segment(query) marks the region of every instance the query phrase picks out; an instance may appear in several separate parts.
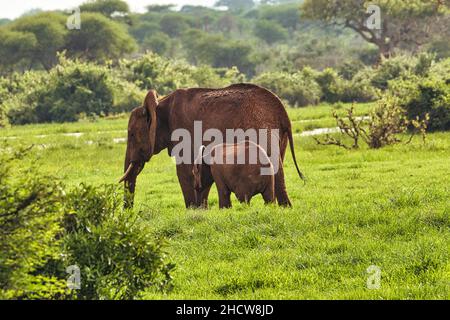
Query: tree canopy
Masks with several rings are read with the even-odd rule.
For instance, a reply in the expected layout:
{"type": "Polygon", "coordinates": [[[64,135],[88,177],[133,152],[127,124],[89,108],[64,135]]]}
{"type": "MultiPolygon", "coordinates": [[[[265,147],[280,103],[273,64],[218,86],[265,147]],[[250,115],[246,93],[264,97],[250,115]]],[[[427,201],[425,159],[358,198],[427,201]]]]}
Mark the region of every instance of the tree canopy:
{"type": "Polygon", "coordinates": [[[125,14],[130,12],[128,4],[124,1],[120,0],[91,0],[80,6],[81,12],[95,12],[100,13],[110,18],[114,13],[125,14]]]}
{"type": "Polygon", "coordinates": [[[354,30],[365,40],[377,46],[381,55],[386,57],[391,55],[395,48],[407,48],[414,50],[422,46],[437,32],[450,28],[448,16],[449,8],[447,1],[433,0],[377,0],[376,5],[380,8],[381,26],[379,30],[374,29],[366,24],[371,14],[367,10],[369,2],[362,0],[343,0],[339,1],[317,0],[306,0],[302,6],[302,13],[303,17],[345,27],[354,30]]]}

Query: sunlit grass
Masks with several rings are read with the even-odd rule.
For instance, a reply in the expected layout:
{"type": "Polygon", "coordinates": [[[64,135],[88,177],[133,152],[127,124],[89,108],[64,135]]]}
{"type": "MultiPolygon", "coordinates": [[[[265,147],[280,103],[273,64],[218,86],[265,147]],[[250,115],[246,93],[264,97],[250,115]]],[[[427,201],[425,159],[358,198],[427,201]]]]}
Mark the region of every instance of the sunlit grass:
{"type": "MultiPolygon", "coordinates": [[[[235,203],[232,210],[219,211],[217,193],[213,188],[210,200],[211,210],[185,210],[173,162],[166,152],[156,156],[139,178],[136,203],[142,219],[149,233],[167,238],[168,253],[177,266],[174,276],[174,291],[167,295],[149,291],[144,297],[151,299],[217,299],[427,299],[450,298],[449,282],[450,278],[450,200],[450,133],[435,133],[429,135],[426,146],[418,138],[409,145],[399,145],[377,150],[348,151],[334,147],[318,146],[312,138],[296,136],[296,151],[301,167],[308,179],[306,186],[298,179],[289,154],[286,163],[287,188],[294,205],[294,209],[281,209],[275,206],[265,207],[258,197],[250,207],[235,203]],[[382,269],[381,290],[367,290],[367,268],[373,264],[382,269]]],[[[12,128],[0,131],[1,137],[18,137],[7,141],[12,145],[24,145],[35,144],[33,158],[38,158],[41,170],[58,176],[72,187],[82,182],[94,185],[116,183],[123,171],[125,142],[115,143],[114,139],[126,137],[127,119],[57,125],[42,125],[12,128]],[[74,132],[86,133],[79,137],[60,135],[74,132]]],[[[331,115],[332,105],[289,110],[296,130],[303,131],[309,123],[318,123],[316,128],[334,126],[331,115]]],[[[355,107],[360,116],[367,115],[371,105],[359,105],[355,107]]]]}

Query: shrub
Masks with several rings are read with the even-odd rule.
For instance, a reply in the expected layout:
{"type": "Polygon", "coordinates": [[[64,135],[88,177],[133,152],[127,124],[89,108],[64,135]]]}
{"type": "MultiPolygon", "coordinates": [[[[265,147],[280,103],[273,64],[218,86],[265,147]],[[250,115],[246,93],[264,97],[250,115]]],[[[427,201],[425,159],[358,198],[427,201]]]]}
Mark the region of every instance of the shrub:
{"type": "Polygon", "coordinates": [[[411,78],[413,76],[426,76],[430,70],[431,67],[434,60],[434,55],[423,53],[416,56],[401,55],[388,59],[384,59],[378,68],[373,70],[373,76],[371,80],[372,85],[380,89],[384,90],[388,89],[390,80],[403,80],[411,78]]]}
{"type": "Polygon", "coordinates": [[[56,261],[61,260],[62,248],[62,240],[60,235],[63,231],[61,224],[64,212],[62,206],[63,192],[60,184],[52,178],[41,175],[35,167],[25,169],[16,163],[20,161],[25,150],[17,150],[17,152],[8,152],[6,145],[0,152],[0,212],[0,299],[38,299],[63,298],[66,294],[66,283],[59,272],[51,272],[56,261]],[[22,168],[17,174],[18,168],[22,168]]]}
{"type": "Polygon", "coordinates": [[[443,80],[431,78],[427,78],[418,83],[416,88],[417,89],[410,93],[411,95],[405,98],[407,102],[404,105],[410,119],[413,119],[417,117],[424,117],[425,114],[429,114],[430,119],[429,128],[431,131],[442,130],[450,130],[450,83],[444,82],[443,80]]]}
{"type": "Polygon", "coordinates": [[[271,90],[285,100],[292,106],[296,106],[301,107],[309,105],[314,105],[318,104],[322,93],[320,87],[313,78],[310,68],[301,72],[297,72],[292,74],[285,72],[270,72],[264,73],[253,79],[254,82],[271,90]]]}
{"type": "Polygon", "coordinates": [[[364,118],[358,118],[354,116],[354,107],[348,109],[346,117],[340,117],[335,111],[333,115],[342,136],[350,138],[352,142],[352,146],[347,144],[341,139],[327,134],[324,140],[315,139],[318,144],[323,145],[333,145],[347,149],[359,149],[361,141],[365,142],[370,149],[377,149],[402,142],[398,136],[407,132],[408,128],[412,129],[412,135],[407,143],[409,143],[417,132],[421,133],[425,142],[426,133],[429,120],[429,116],[425,115],[423,119],[417,118],[414,120],[408,120],[405,110],[399,104],[398,98],[390,96],[385,96],[379,103],[378,107],[372,112],[368,121],[364,118]]]}
{"type": "Polygon", "coordinates": [[[48,72],[29,72],[24,74],[10,90],[13,94],[1,104],[8,113],[8,118],[12,124],[20,124],[50,122],[65,122],[76,121],[80,114],[95,115],[106,115],[117,112],[129,111],[140,104],[144,93],[131,83],[120,78],[120,74],[116,73],[108,67],[90,63],[67,59],[60,55],[60,63],[48,72]]]}
{"type": "Polygon", "coordinates": [[[343,102],[368,102],[377,100],[381,96],[381,91],[373,86],[372,86],[371,82],[370,67],[362,70],[355,74],[351,80],[344,80],[343,86],[340,99],[343,102]]]}
{"type": "Polygon", "coordinates": [[[440,79],[448,83],[450,82],[450,58],[448,58],[435,63],[430,67],[429,74],[438,79],[440,79]]]}
{"type": "Polygon", "coordinates": [[[343,80],[337,73],[337,72],[330,68],[328,68],[321,72],[316,75],[315,79],[321,88],[322,92],[322,101],[333,103],[337,102],[342,100],[343,90],[344,85],[343,80]]]}
{"type": "Polygon", "coordinates": [[[196,87],[221,87],[245,80],[245,76],[241,74],[237,68],[213,68],[209,66],[200,66],[198,67],[187,64],[184,60],[170,60],[162,57],[154,53],[148,53],[139,59],[132,61],[124,60],[121,65],[122,72],[127,79],[135,84],[143,90],[154,89],[159,93],[164,95],[170,93],[179,88],[196,87]]]}
{"type": "Polygon", "coordinates": [[[165,262],[166,256],[162,249],[162,242],[154,240],[143,227],[138,217],[134,212],[122,210],[122,199],[115,186],[105,186],[101,188],[96,188],[83,185],[71,192],[68,201],[70,211],[74,213],[66,217],[65,225],[67,232],[64,242],[66,249],[69,253],[68,264],[76,265],[80,268],[82,277],[81,289],[77,293],[77,299],[136,299],[142,290],[152,287],[158,290],[170,290],[171,282],[170,272],[174,266],[165,262]]]}
{"type": "Polygon", "coordinates": [[[74,190],[67,190],[62,183],[53,177],[43,176],[35,166],[27,168],[21,160],[27,150],[10,151],[7,145],[0,152],[0,233],[0,299],[136,299],[144,289],[167,290],[171,289],[171,278],[170,273],[174,266],[166,261],[162,239],[154,239],[147,231],[135,212],[122,210],[123,198],[115,186],[94,187],[82,185],[74,190]],[[77,266],[81,272],[80,291],[71,291],[67,286],[67,277],[66,270],[67,266],[77,266]]]}
{"type": "Polygon", "coordinates": [[[427,77],[422,77],[415,75],[405,80],[401,79],[397,79],[389,82],[390,92],[400,98],[401,104],[407,112],[409,118],[412,119],[419,117],[423,118],[426,113],[430,116],[429,131],[444,130],[450,130],[450,59],[448,59],[432,65],[429,69],[427,77]]]}
{"type": "Polygon", "coordinates": [[[388,85],[390,80],[401,78],[406,78],[411,74],[414,67],[414,63],[412,58],[408,56],[399,56],[388,59],[384,59],[377,69],[374,69],[374,73],[371,82],[374,87],[384,90],[388,89],[388,85]]]}
{"type": "Polygon", "coordinates": [[[359,60],[353,60],[351,61],[345,62],[337,68],[338,73],[343,79],[348,80],[352,80],[357,73],[364,68],[364,64],[359,60]]]}

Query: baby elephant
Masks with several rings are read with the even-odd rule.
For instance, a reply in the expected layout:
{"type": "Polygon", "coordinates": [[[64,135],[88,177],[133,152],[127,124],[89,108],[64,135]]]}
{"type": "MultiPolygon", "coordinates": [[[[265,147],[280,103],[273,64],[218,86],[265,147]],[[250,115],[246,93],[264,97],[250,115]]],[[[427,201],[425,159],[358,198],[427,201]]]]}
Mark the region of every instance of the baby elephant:
{"type": "Polygon", "coordinates": [[[234,192],[240,202],[249,204],[252,198],[258,194],[262,194],[266,204],[275,203],[275,177],[274,168],[265,150],[258,145],[250,141],[246,141],[235,144],[222,144],[214,147],[211,151],[209,155],[204,155],[205,149],[204,145],[200,150],[199,159],[197,159],[194,165],[193,172],[195,183],[196,196],[198,197],[200,193],[204,191],[202,186],[211,184],[211,178],[216,184],[219,195],[219,205],[221,209],[232,207],[230,196],[234,192]]]}

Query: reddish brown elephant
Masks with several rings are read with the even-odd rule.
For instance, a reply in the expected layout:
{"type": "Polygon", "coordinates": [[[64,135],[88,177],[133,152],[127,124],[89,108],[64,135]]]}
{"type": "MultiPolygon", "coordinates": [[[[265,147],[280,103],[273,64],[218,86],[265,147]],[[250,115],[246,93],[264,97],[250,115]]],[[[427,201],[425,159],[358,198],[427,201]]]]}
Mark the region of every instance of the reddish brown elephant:
{"type": "MultiPolygon", "coordinates": [[[[186,207],[203,207],[207,202],[212,183],[204,189],[200,197],[196,198],[194,187],[193,165],[199,145],[210,145],[212,141],[194,141],[194,123],[200,120],[202,124],[202,134],[211,128],[226,135],[227,129],[257,130],[266,129],[273,138],[272,132],[279,132],[275,137],[279,148],[279,166],[275,178],[275,190],[277,200],[280,206],[292,206],[286,190],[283,163],[287,147],[289,143],[296,168],[301,178],[303,178],[296,161],[291,125],[288,115],[282,103],[278,97],[266,89],[252,84],[237,84],[221,89],[180,89],[158,101],[156,92],[150,91],[146,98],[143,106],[136,109],[131,114],[128,131],[128,141],[125,164],[125,174],[121,181],[125,183],[127,193],[126,206],[133,206],[137,177],[153,156],[167,149],[170,156],[177,143],[172,141],[172,134],[181,128],[192,134],[190,162],[177,165],[177,173],[185,201],[186,207]]],[[[271,150],[267,150],[268,155],[272,157],[271,150]]]]}
{"type": "Polygon", "coordinates": [[[231,198],[231,193],[234,193],[240,202],[249,204],[254,196],[261,194],[266,204],[275,203],[276,199],[275,194],[275,181],[274,168],[265,150],[251,141],[244,141],[244,142],[233,144],[223,144],[213,147],[210,154],[204,154],[205,147],[201,148],[199,157],[195,162],[193,169],[194,181],[194,187],[198,196],[200,196],[204,190],[204,186],[210,186],[210,176],[216,184],[219,196],[219,207],[223,209],[232,207],[231,198]],[[227,162],[228,158],[237,159],[242,158],[248,160],[241,164],[227,162]],[[254,162],[248,161],[252,157],[251,153],[258,154],[254,162]],[[266,173],[262,174],[264,168],[268,169],[266,173]]]}

